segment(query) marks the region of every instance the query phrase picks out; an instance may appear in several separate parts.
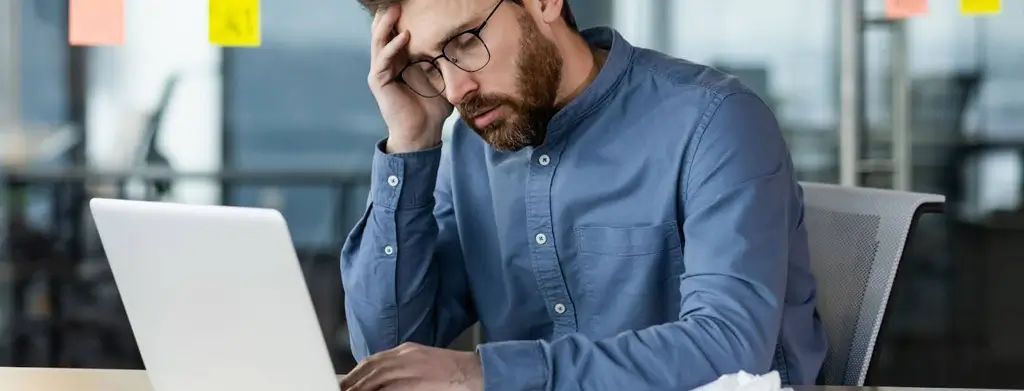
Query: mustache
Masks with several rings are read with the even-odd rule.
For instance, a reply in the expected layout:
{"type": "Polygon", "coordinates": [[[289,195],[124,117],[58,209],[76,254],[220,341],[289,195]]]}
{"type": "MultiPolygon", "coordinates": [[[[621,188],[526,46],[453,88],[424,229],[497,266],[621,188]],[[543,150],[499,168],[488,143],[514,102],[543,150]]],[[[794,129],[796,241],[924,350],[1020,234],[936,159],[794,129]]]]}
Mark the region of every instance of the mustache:
{"type": "Polygon", "coordinates": [[[517,107],[516,101],[511,96],[497,95],[473,95],[462,102],[458,107],[463,116],[469,118],[473,118],[482,114],[486,111],[502,105],[507,105],[513,107],[517,107]]]}

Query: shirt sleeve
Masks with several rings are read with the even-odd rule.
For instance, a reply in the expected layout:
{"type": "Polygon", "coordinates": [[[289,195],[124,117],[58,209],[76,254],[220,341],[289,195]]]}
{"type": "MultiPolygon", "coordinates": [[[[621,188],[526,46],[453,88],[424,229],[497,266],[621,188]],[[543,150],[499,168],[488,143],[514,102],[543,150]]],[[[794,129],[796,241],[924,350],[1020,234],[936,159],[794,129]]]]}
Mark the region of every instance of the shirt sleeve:
{"type": "Polygon", "coordinates": [[[342,249],[341,264],[342,281],[345,294],[345,312],[353,354],[357,360],[408,342],[441,347],[446,346],[471,324],[476,321],[459,243],[450,192],[450,167],[443,158],[441,147],[409,153],[387,154],[383,152],[385,140],[378,144],[373,160],[369,203],[363,216],[349,235],[342,249]]]}
{"type": "Polygon", "coordinates": [[[693,389],[726,374],[743,370],[753,374],[770,371],[780,327],[791,239],[798,232],[800,202],[790,157],[773,114],[758,97],[744,92],[719,98],[709,106],[708,122],[700,124],[685,159],[679,194],[685,207],[679,216],[685,241],[684,255],[685,271],[680,279],[681,309],[678,320],[596,341],[575,333],[552,341],[517,341],[488,343],[477,348],[483,362],[486,390],[616,389],[677,390],[693,389]]]}

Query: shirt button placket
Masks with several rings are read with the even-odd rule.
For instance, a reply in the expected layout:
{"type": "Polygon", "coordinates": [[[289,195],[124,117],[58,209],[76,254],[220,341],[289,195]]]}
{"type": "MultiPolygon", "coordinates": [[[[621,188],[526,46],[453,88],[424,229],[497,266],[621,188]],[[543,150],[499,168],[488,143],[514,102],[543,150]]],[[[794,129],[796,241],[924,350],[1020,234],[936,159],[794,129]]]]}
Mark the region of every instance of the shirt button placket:
{"type": "Polygon", "coordinates": [[[543,293],[554,322],[556,334],[566,334],[578,331],[570,296],[564,282],[564,278],[554,246],[551,216],[551,188],[556,160],[549,153],[539,153],[533,156],[529,177],[527,200],[532,200],[527,205],[528,225],[534,232],[533,242],[534,271],[537,275],[539,285],[543,293]]]}

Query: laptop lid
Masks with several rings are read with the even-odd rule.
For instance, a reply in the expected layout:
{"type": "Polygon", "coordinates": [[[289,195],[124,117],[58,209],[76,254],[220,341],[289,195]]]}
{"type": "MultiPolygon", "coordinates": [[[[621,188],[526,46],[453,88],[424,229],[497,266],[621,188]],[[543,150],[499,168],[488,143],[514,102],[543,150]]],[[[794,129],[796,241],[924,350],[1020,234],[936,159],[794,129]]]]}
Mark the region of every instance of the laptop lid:
{"type": "Polygon", "coordinates": [[[90,208],[154,391],[219,391],[228,390],[269,391],[274,390],[337,391],[339,386],[285,220],[277,210],[220,206],[208,206],[106,199],[92,199],[90,208]]]}

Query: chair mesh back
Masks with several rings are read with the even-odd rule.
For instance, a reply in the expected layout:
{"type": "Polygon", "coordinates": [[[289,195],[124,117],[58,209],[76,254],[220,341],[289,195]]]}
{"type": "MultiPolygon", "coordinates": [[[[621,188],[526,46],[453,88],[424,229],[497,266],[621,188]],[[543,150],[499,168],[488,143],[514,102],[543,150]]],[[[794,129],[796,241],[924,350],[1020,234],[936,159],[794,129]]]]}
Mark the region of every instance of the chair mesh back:
{"type": "Polygon", "coordinates": [[[944,201],[943,196],[865,188],[855,188],[813,183],[802,183],[805,200],[805,222],[809,236],[812,268],[817,280],[818,292],[818,309],[829,338],[829,350],[820,378],[824,384],[862,386],[864,381],[889,294],[912,222],[922,205],[933,203],[941,205],[944,201]]]}

